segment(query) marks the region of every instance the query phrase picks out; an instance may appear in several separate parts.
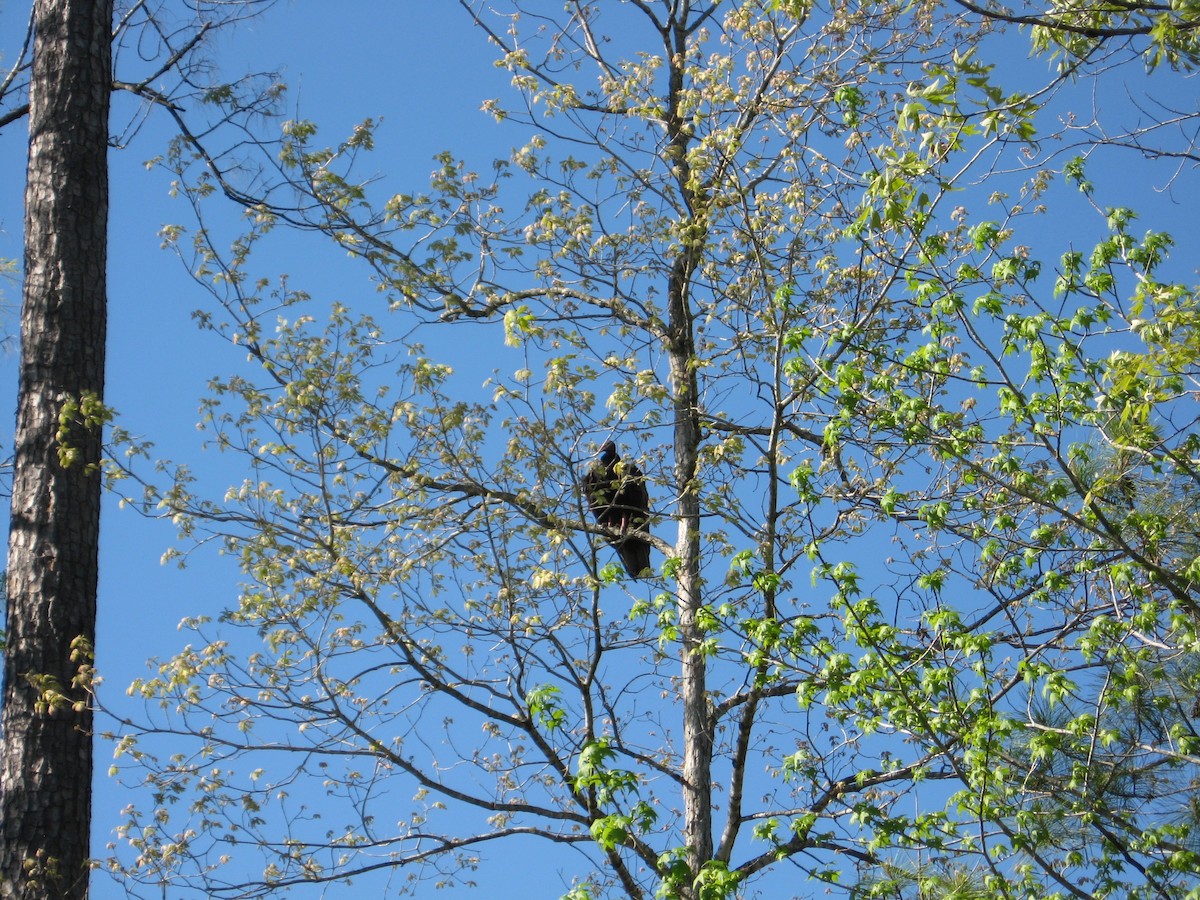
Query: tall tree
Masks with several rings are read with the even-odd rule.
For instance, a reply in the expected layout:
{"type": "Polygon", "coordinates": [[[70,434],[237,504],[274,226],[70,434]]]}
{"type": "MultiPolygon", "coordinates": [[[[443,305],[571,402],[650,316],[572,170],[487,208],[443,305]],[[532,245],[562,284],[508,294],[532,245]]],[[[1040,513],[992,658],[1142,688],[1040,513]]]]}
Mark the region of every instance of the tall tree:
{"type": "Polygon", "coordinates": [[[856,242],[844,240],[872,154],[862,135],[883,133],[894,95],[933,62],[954,63],[953,21],[932,5],[848,4],[794,16],[763,3],[642,2],[614,7],[577,3],[544,30],[523,34],[523,3],[494,18],[478,4],[463,4],[502,51],[519,99],[491,110],[538,131],[488,182],[444,156],[429,194],[396,194],[379,207],[340,165],[374,144],[370,123],[339,148],[321,148],[309,123],[290,122],[281,157],[321,217],[315,224],[372,265],[407,330],[416,318],[431,335],[501,319],[515,369],[495,372],[485,397],[454,396],[450,366],[413,351],[390,371],[376,323],[336,308],[324,332],[305,314],[271,325],[262,304],[303,305],[304,296],[284,291],[268,300],[247,270],[251,248],[275,222],[267,211],[228,260],[202,230],[194,270],[222,290],[223,313],[207,319],[263,363],[262,374],[220,381],[211,419],[221,443],[249,454],[254,473],[230,499],[246,508],[190,503],[185,486],[149,499],[199,528],[245,523],[223,535],[242,558],[251,584],[227,620],[264,636],[242,667],[200,621],[201,642],[140,688],[180,714],[161,729],[210,735],[190,757],[152,758],[153,736],[126,744],[165,798],[202,781],[198,829],[161,808],[135,812],[127,832],[138,853],[132,877],[182,880],[211,895],[367,874],[382,865],[468,878],[476,848],[522,834],[580,849],[588,864],[564,890],[643,897],[720,897],[789,863],[831,881],[841,860],[872,860],[871,837],[851,823],[864,802],[894,810],[932,763],[921,755],[887,768],[868,741],[824,745],[834,719],[794,701],[804,679],[822,682],[837,620],[792,592],[813,543],[854,529],[856,486],[846,472],[828,468],[842,507],[827,513],[792,475],[804,459],[816,470],[824,442],[803,411],[822,386],[816,372],[788,366],[793,329],[828,335],[830,360],[845,350],[839,324],[898,315],[887,292],[897,270],[864,268],[856,242]],[[622,597],[619,571],[599,548],[608,534],[589,523],[578,477],[612,432],[647,475],[654,507],[673,531],[669,542],[655,523],[660,590],[622,597]],[[244,747],[321,760],[332,792],[345,794],[357,823],[344,836],[290,816],[270,784],[246,782],[237,754],[244,747]],[[419,790],[416,806],[392,833],[379,831],[374,789],[358,790],[362,772],[399,772],[419,790]],[[238,882],[205,851],[236,850],[247,839],[266,853],[261,871],[238,882]],[[445,802],[471,811],[467,827],[436,811],[445,802]],[[508,211],[509,183],[521,179],[531,192],[508,211]],[[578,155],[555,159],[554,142],[565,133],[578,155]],[[812,296],[791,303],[784,288],[800,281],[812,296]],[[486,738],[459,757],[455,749],[474,732],[486,738]],[[648,696],[679,699],[664,709],[644,704],[648,696]],[[217,736],[233,714],[239,735],[217,736]],[[269,821],[285,833],[264,840],[269,821]]]}
{"type": "MultiPolygon", "coordinates": [[[[555,19],[534,3],[462,3],[503,55],[519,99],[488,108],[536,135],[486,178],[443,155],[429,191],[379,197],[346,166],[377,140],[369,121],[338,147],[321,146],[312,123],[289,122],[281,154],[318,227],[369,264],[389,302],[386,319],[337,305],[324,316],[304,294],[253,275],[253,249],[280,221],[265,209],[227,253],[203,227],[193,235],[194,269],[221,304],[202,321],[247,351],[257,368],[215,380],[206,420],[219,444],[246,457],[246,481],[208,502],[185,477],[145,498],[190,529],[215,532],[241,560],[247,584],[219,623],[192,620],[193,642],[138,687],[162,715],[121,745],[154,792],[129,820],[127,875],[209,896],[259,894],[346,878],[469,879],[489,844],[533,838],[577,851],[562,890],[570,896],[714,898],[796,892],[795,872],[851,897],[925,896],[980,887],[992,896],[1187,896],[1193,822],[1131,802],[1153,781],[1179,792],[1196,768],[1179,710],[1163,672],[1185,672],[1168,613],[1190,590],[1158,553],[1140,545],[1159,515],[1105,532],[1103,504],[1120,500],[1127,464],[1114,444],[1085,461],[1067,443],[1107,435],[1082,399],[1102,383],[1095,353],[1134,329],[1069,337],[1099,319],[1047,319],[1030,250],[1013,236],[1047,199],[1054,172],[1029,167],[1042,106],[1064,82],[1052,74],[1039,94],[1005,92],[993,75],[986,31],[956,3],[569,2],[555,19]],[[590,522],[580,477],[613,434],[648,480],[656,578],[650,590],[625,580],[605,545],[618,534],[590,522]],[[1065,672],[1115,673],[1138,628],[1154,624],[1143,636],[1168,646],[1134,717],[1109,713],[1117,692],[1071,684],[1065,672]],[[1104,605],[1122,609],[1151,592],[1166,608],[1105,632],[1104,605]],[[424,345],[462,344],[493,349],[486,369],[429,355],[424,345]],[[295,785],[318,773],[323,803],[297,805],[295,785]],[[1098,591],[1089,564],[1118,565],[1098,591]],[[1117,886],[1120,866],[1139,872],[1135,885],[1117,886]]],[[[1085,290],[1065,280],[1068,297],[1106,290],[1100,272],[1133,247],[1124,234],[1098,256],[1085,290]]],[[[1110,322],[1123,316],[1120,290],[1102,303],[1110,322]]],[[[1177,516],[1172,548],[1187,548],[1187,517],[1177,516]]]]}
{"type": "Polygon", "coordinates": [[[0,775],[0,875],[6,895],[25,897],[83,897],[87,894],[92,760],[92,705],[89,698],[95,626],[101,478],[100,466],[106,319],[109,112],[113,0],[37,0],[34,9],[34,43],[30,97],[20,371],[7,584],[7,625],[0,775]]]}
{"type": "MultiPolygon", "coordinates": [[[[174,24],[163,4],[132,4],[115,24],[113,0],[34,0],[26,41],[0,82],[0,128],[29,119],[20,364],[7,579],[7,625],[0,762],[0,888],[7,897],[83,896],[87,893],[92,769],[92,682],[100,508],[102,428],[109,415],[104,400],[107,266],[109,110],[114,89],[130,93],[145,105],[167,110],[183,133],[198,147],[178,100],[210,96],[211,74],[199,72],[195,51],[205,34],[267,4],[270,0],[190,4],[183,24],[174,24]],[[125,58],[128,81],[114,80],[114,59],[125,58]]],[[[253,76],[212,92],[217,113],[202,131],[215,144],[214,127],[233,120],[222,100],[249,117],[265,110],[273,95],[253,76]]],[[[249,200],[225,181],[225,191],[243,203],[249,200]]],[[[209,155],[210,167],[221,177],[217,157],[209,155]]]]}

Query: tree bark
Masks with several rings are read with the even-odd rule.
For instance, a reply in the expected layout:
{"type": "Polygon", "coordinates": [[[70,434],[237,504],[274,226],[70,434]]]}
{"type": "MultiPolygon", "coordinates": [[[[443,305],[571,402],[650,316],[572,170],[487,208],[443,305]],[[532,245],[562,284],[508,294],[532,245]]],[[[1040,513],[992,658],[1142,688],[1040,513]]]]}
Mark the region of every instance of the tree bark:
{"type": "Polygon", "coordinates": [[[712,795],[713,718],[708,695],[707,659],[703,651],[704,635],[697,618],[704,601],[700,554],[701,513],[698,478],[701,437],[694,323],[690,288],[702,258],[707,234],[707,198],[694,183],[687,156],[694,132],[680,111],[685,81],[684,67],[691,28],[686,4],[665,30],[671,61],[668,69],[667,140],[666,155],[673,165],[674,175],[686,207],[681,229],[682,245],[672,263],[667,290],[667,348],[673,399],[674,478],[677,495],[677,594],[681,650],[681,693],[683,720],[683,833],[689,881],[679,887],[682,900],[694,900],[696,893],[693,882],[713,856],[712,795]]]}
{"type": "MultiPolygon", "coordinates": [[[[679,498],[677,505],[678,531],[676,551],[680,563],[676,572],[681,640],[681,681],[683,724],[683,753],[682,770],[684,807],[683,828],[688,868],[694,879],[713,854],[712,813],[712,777],[713,725],[707,685],[707,659],[702,650],[704,635],[697,618],[704,599],[700,554],[700,506],[697,482],[700,434],[697,404],[698,388],[688,288],[695,266],[695,253],[686,249],[675,264],[669,294],[670,363],[674,404],[675,483],[679,498]]],[[[690,884],[683,889],[683,898],[695,896],[690,884]]]]}
{"type": "MultiPolygon", "coordinates": [[[[706,236],[704,198],[692,188],[686,156],[691,137],[677,113],[683,73],[678,62],[670,68],[670,113],[668,117],[668,156],[674,161],[681,192],[687,205],[686,238],[672,265],[667,292],[667,345],[673,401],[674,465],[678,528],[676,551],[679,563],[676,571],[681,642],[681,683],[683,722],[683,831],[687,864],[693,880],[713,855],[712,810],[712,778],[713,724],[707,685],[707,659],[703,652],[704,635],[697,618],[704,601],[700,553],[701,516],[698,477],[701,437],[694,327],[690,289],[702,256],[706,236]]],[[[680,28],[676,32],[676,60],[682,60],[686,39],[680,28]]],[[[691,900],[696,894],[690,882],[682,891],[683,900],[691,900]]]]}
{"type": "Polygon", "coordinates": [[[112,0],[36,0],[25,224],[25,274],[21,320],[21,354],[7,584],[7,638],[0,761],[0,893],[21,898],[85,897],[87,893],[92,755],[90,669],[96,610],[101,428],[98,417],[86,413],[87,403],[102,400],[105,350],[108,108],[111,85],[112,0]]]}

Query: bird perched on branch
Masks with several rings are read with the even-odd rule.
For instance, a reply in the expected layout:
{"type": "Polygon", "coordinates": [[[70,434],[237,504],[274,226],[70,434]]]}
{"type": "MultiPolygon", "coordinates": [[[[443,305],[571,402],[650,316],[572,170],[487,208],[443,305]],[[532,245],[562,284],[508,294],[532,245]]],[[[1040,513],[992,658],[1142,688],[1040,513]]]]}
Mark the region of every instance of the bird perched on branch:
{"type": "Polygon", "coordinates": [[[613,441],[609,440],[602,447],[599,460],[592,465],[583,480],[583,487],[590,508],[598,523],[619,533],[619,537],[609,537],[608,542],[617,552],[628,574],[636,580],[650,567],[650,541],[636,533],[645,531],[649,518],[649,498],[643,473],[634,463],[620,459],[613,441]]]}

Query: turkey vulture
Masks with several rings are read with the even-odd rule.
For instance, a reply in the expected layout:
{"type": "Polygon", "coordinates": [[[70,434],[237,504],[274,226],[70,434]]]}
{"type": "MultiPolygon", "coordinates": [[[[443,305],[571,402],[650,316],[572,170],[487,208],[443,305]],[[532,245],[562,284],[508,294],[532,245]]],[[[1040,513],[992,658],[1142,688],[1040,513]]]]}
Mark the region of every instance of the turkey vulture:
{"type": "Polygon", "coordinates": [[[633,462],[622,461],[617,453],[615,443],[610,440],[603,445],[599,459],[584,476],[583,485],[589,506],[598,523],[620,533],[620,537],[608,538],[609,544],[615,548],[631,578],[639,578],[650,566],[650,542],[645,538],[628,532],[645,532],[649,517],[649,498],[643,473],[633,462]]]}

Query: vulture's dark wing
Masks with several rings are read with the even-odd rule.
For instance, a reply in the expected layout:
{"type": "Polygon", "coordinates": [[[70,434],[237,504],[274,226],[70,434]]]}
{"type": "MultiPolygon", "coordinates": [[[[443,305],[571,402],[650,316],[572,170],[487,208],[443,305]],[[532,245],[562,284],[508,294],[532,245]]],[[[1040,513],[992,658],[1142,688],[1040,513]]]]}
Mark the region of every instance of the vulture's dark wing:
{"type": "Polygon", "coordinates": [[[614,523],[611,510],[617,489],[615,467],[618,458],[614,443],[608,440],[603,446],[600,458],[592,465],[583,480],[584,493],[587,498],[589,507],[598,522],[609,527],[616,527],[620,523],[614,523]]]}
{"type": "Polygon", "coordinates": [[[629,534],[630,531],[645,531],[649,518],[649,497],[644,475],[634,463],[621,460],[612,441],[604,443],[599,460],[585,474],[583,485],[589,506],[598,523],[619,532],[620,538],[608,538],[609,542],[617,551],[629,575],[636,579],[650,567],[650,542],[644,538],[629,534]]]}

